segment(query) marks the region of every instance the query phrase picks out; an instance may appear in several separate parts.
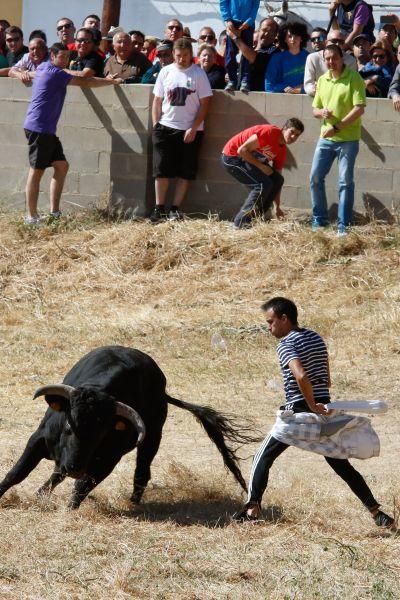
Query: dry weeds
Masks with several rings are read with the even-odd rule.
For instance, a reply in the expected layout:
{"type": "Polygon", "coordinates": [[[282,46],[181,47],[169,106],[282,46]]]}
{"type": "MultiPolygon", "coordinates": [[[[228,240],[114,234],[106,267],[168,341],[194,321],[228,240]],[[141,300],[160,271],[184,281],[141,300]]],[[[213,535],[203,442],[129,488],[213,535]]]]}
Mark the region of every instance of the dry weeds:
{"type": "MultiPolygon", "coordinates": [[[[144,223],[106,223],[80,216],[58,225],[31,231],[12,215],[0,215],[1,357],[1,474],[14,463],[45,410],[41,401],[31,401],[33,391],[39,384],[57,382],[81,355],[95,346],[114,343],[135,346],[151,354],[166,372],[170,394],[255,418],[260,429],[268,431],[282,395],[274,340],[266,334],[259,308],[262,301],[275,294],[288,295],[299,304],[302,323],[323,333],[330,347],[334,399],[387,399],[391,412],[373,420],[383,442],[381,458],[357,464],[388,511],[399,510],[399,420],[400,286],[399,281],[400,227],[368,224],[344,240],[337,240],[332,233],[312,235],[306,227],[292,222],[260,224],[250,231],[235,232],[226,224],[211,220],[151,226],[144,223]],[[212,347],[211,336],[220,333],[225,343],[212,347]]],[[[128,503],[135,454],[127,456],[76,513],[65,510],[71,483],[63,483],[49,501],[38,501],[34,493],[52,469],[46,462],[0,500],[1,537],[0,597],[6,599],[56,599],[129,598],[204,600],[215,599],[324,599],[353,598],[383,600],[399,598],[399,538],[377,530],[358,502],[318,456],[291,449],[276,463],[265,499],[267,523],[260,526],[231,524],[229,516],[244,501],[232,477],[224,472],[219,456],[191,416],[172,407],[143,507],[135,513],[128,503]]],[[[254,447],[243,450],[243,470],[247,478],[254,447]]]]}

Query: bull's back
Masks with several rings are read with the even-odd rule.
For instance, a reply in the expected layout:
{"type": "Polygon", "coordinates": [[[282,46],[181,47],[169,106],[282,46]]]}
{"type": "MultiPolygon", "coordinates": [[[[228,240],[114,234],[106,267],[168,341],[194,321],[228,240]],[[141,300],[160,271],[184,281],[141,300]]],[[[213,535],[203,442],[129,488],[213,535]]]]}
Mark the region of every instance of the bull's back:
{"type": "Polygon", "coordinates": [[[79,360],[65,376],[64,383],[75,387],[83,386],[96,388],[137,409],[146,409],[166,407],[166,378],[156,362],[148,355],[136,349],[119,346],[105,346],[94,349],[79,360]]]}

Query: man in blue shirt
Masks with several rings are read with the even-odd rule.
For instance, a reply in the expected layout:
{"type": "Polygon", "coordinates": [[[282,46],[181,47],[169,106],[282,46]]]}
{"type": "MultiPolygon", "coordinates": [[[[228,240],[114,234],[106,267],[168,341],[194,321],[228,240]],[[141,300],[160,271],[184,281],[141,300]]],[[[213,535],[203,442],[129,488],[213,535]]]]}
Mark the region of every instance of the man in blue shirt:
{"type": "MultiPolygon", "coordinates": [[[[256,15],[259,7],[260,0],[220,0],[220,6],[221,16],[225,24],[228,35],[226,42],[225,59],[225,68],[227,72],[229,80],[225,89],[228,91],[233,91],[237,88],[238,80],[238,67],[236,57],[239,51],[237,43],[238,37],[248,46],[252,49],[256,15]],[[234,32],[233,36],[229,35],[230,30],[234,32]]],[[[250,91],[250,63],[243,54],[241,62],[241,74],[240,89],[245,92],[250,91]]]]}
{"type": "MultiPolygon", "coordinates": [[[[327,347],[320,335],[311,330],[299,327],[298,322],[297,307],[291,300],[281,297],[274,297],[262,306],[270,332],[275,337],[280,340],[277,350],[284,383],[286,400],[280,410],[297,412],[312,412],[322,415],[328,415],[330,411],[327,406],[330,401],[329,389],[331,385],[327,347]]],[[[269,471],[275,461],[289,446],[268,434],[254,458],[250,477],[248,501],[244,507],[234,518],[243,521],[253,521],[262,518],[261,500],[268,483],[269,471]]],[[[394,519],[379,510],[379,505],[361,474],[355,470],[348,460],[325,456],[324,458],[337,475],[342,478],[369,511],[378,526],[393,527],[394,519]]]]}
{"type": "Polygon", "coordinates": [[[121,83],[122,79],[102,79],[93,77],[85,78],[78,77],[65,70],[69,61],[70,53],[66,46],[60,43],[55,43],[50,50],[50,60],[40,64],[35,73],[32,90],[32,96],[24,124],[25,133],[28,141],[30,167],[26,187],[26,193],[27,215],[25,220],[28,225],[38,225],[42,220],[37,211],[40,182],[46,168],[53,167],[54,173],[50,185],[50,216],[57,218],[61,217],[60,206],[60,201],[65,179],[69,166],[66,160],[60,140],[56,135],[56,130],[65,99],[67,85],[76,85],[82,87],[98,87],[106,85],[115,85],[121,83]]]}

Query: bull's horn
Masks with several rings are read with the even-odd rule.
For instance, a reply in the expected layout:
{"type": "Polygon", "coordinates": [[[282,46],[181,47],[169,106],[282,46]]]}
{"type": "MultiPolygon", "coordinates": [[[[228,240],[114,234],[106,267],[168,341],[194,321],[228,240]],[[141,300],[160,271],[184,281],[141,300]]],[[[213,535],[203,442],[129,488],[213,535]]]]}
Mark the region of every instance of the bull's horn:
{"type": "Polygon", "coordinates": [[[51,395],[60,396],[70,400],[71,395],[75,390],[75,388],[71,386],[63,384],[52,384],[50,385],[46,385],[38,388],[34,394],[33,399],[35,399],[41,396],[51,395]]]}
{"type": "Polygon", "coordinates": [[[116,411],[116,415],[125,418],[131,422],[135,427],[137,429],[138,435],[137,445],[139,446],[142,442],[145,436],[146,430],[145,425],[143,421],[138,412],[126,404],[115,400],[116,411]]]}

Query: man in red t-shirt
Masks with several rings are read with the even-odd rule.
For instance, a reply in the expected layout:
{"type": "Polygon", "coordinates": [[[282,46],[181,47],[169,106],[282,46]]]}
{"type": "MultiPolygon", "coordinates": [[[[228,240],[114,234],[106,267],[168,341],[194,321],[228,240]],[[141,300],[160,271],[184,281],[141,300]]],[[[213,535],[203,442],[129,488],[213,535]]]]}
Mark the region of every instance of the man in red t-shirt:
{"type": "Polygon", "coordinates": [[[237,229],[250,227],[252,219],[258,215],[264,215],[275,201],[277,218],[282,218],[284,214],[280,207],[280,195],[284,180],[281,174],[286,158],[287,150],[286,146],[295,142],[304,130],[304,124],[297,118],[289,118],[282,128],[272,125],[263,124],[254,126],[242,131],[230,139],[225,145],[222,151],[221,162],[225,170],[251,190],[243,205],[234,220],[234,224],[237,229]]]}

